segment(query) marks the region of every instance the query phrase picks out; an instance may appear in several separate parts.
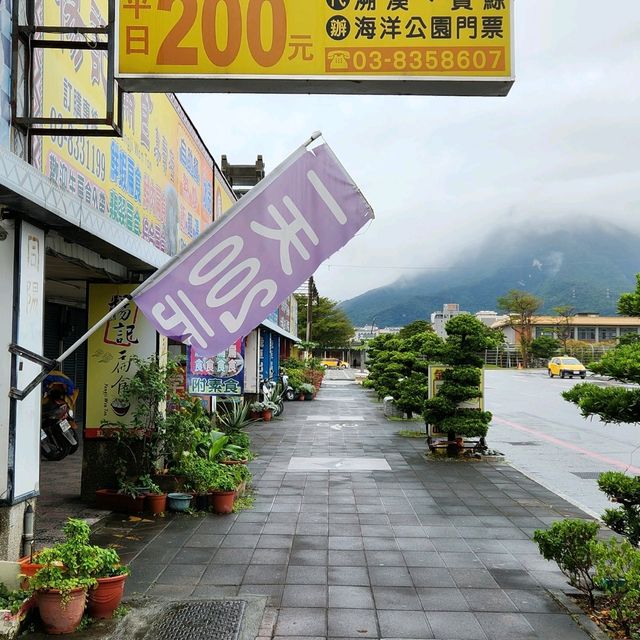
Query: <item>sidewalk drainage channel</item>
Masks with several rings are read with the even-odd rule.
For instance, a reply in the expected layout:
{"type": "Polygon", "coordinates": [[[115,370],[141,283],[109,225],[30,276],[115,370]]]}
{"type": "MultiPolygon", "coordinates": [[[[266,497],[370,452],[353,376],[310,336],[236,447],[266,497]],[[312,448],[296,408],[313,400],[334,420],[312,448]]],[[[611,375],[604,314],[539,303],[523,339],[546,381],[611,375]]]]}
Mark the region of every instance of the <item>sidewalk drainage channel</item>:
{"type": "Polygon", "coordinates": [[[162,611],[161,615],[155,620],[144,636],[144,640],[238,640],[247,602],[242,600],[220,600],[204,602],[200,601],[178,603],[162,611]]]}

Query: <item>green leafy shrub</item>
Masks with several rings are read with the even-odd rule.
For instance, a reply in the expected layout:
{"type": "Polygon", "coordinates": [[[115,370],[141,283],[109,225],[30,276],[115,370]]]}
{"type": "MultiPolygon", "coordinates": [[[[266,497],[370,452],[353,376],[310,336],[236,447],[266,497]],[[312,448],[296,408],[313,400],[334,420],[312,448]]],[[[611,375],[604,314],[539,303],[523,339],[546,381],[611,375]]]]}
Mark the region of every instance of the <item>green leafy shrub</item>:
{"type": "Polygon", "coordinates": [[[600,474],[598,481],[598,486],[612,501],[621,505],[620,507],[607,509],[602,517],[605,523],[614,531],[625,536],[634,546],[640,544],[640,476],[629,476],[621,472],[610,471],[600,474]]]}
{"type": "Polygon", "coordinates": [[[611,599],[610,610],[610,616],[623,627],[628,637],[637,638],[640,631],[640,551],[626,540],[621,543],[613,539],[605,543],[601,543],[597,545],[594,581],[611,599]]]}
{"type": "Polygon", "coordinates": [[[8,589],[5,584],[0,582],[0,610],[8,610],[12,615],[18,612],[22,606],[31,594],[30,592],[22,589],[12,590],[8,589]]]}
{"type": "Polygon", "coordinates": [[[533,539],[538,545],[540,552],[545,559],[555,561],[572,586],[588,596],[591,606],[595,606],[593,593],[595,586],[592,573],[596,558],[596,539],[600,526],[597,522],[578,519],[566,519],[555,523],[547,530],[535,530],[533,539]]]}

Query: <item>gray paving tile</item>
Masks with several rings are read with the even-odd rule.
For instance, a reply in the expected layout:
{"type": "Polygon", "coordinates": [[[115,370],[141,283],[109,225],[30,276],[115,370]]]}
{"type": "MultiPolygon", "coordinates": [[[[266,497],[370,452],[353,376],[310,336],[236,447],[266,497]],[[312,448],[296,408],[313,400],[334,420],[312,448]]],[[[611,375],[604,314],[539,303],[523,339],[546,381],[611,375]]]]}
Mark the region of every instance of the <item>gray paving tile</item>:
{"type": "Polygon", "coordinates": [[[376,586],[372,587],[375,600],[376,609],[393,609],[409,611],[413,611],[422,610],[422,604],[414,587],[401,587],[376,586]]]}
{"type": "Polygon", "coordinates": [[[329,608],[374,609],[373,593],[368,586],[359,586],[329,585],[329,608]]]}
{"type": "Polygon", "coordinates": [[[488,570],[475,568],[470,569],[460,568],[451,568],[449,571],[454,581],[459,588],[499,588],[498,583],[493,579],[492,575],[488,570]]]}
{"type": "Polygon", "coordinates": [[[462,593],[469,604],[472,611],[477,612],[517,612],[518,608],[504,591],[500,589],[493,589],[481,588],[479,589],[461,589],[462,593]]]}
{"type": "Polygon", "coordinates": [[[303,585],[298,584],[294,585],[285,585],[282,597],[282,607],[321,607],[326,609],[327,605],[327,586],[318,584],[310,585],[303,585]]]}
{"type": "Polygon", "coordinates": [[[247,565],[234,564],[226,565],[218,565],[212,564],[203,572],[201,580],[201,584],[224,585],[237,585],[241,584],[244,575],[247,569],[247,565]]]}
{"type": "Polygon", "coordinates": [[[362,537],[358,536],[330,536],[328,539],[328,548],[331,550],[359,550],[363,548],[363,544],[362,537]]]}
{"type": "Polygon", "coordinates": [[[260,536],[256,534],[228,534],[221,544],[221,548],[254,548],[258,543],[260,536]]]}
{"type": "Polygon", "coordinates": [[[346,566],[364,566],[367,564],[364,551],[356,550],[342,551],[344,550],[329,550],[328,557],[328,561],[329,565],[346,566]]]}
{"type": "Polygon", "coordinates": [[[545,591],[541,589],[524,590],[506,589],[505,592],[520,612],[527,613],[561,613],[563,610],[557,602],[545,591]]]}
{"type": "Polygon", "coordinates": [[[448,569],[436,567],[435,568],[427,567],[409,567],[409,571],[413,584],[417,587],[454,588],[456,585],[448,569]]]}
{"type": "Polygon", "coordinates": [[[304,585],[323,584],[327,583],[327,566],[301,566],[289,565],[286,575],[286,584],[300,584],[304,585]]]}
{"type": "Polygon", "coordinates": [[[590,636],[580,629],[568,615],[554,614],[525,613],[524,616],[535,632],[540,640],[589,640],[590,636]]]}
{"type": "Polygon", "coordinates": [[[267,596],[267,606],[274,607],[280,607],[284,588],[284,585],[280,584],[263,584],[259,585],[245,584],[243,583],[238,589],[238,596],[250,595],[259,596],[267,596]]]}
{"type": "Polygon", "coordinates": [[[248,564],[254,552],[254,548],[230,548],[228,549],[220,549],[216,552],[211,561],[214,564],[220,564],[224,565],[231,564],[248,564]]]}
{"type": "Polygon", "coordinates": [[[243,579],[243,583],[254,584],[279,584],[284,583],[288,569],[286,564],[279,565],[271,564],[253,564],[248,567],[243,579]]]}
{"type": "Polygon", "coordinates": [[[328,632],[330,637],[335,638],[379,638],[378,630],[377,617],[375,611],[368,609],[328,609],[328,632]]]}
{"type": "Polygon", "coordinates": [[[311,565],[321,565],[326,566],[328,561],[328,551],[325,549],[294,549],[291,552],[289,558],[289,563],[292,565],[302,565],[306,566],[311,565]]]}
{"type": "Polygon", "coordinates": [[[431,628],[425,616],[422,612],[414,611],[409,615],[401,611],[393,610],[378,610],[378,616],[381,638],[400,638],[425,639],[434,638],[431,628]]]}
{"type": "Polygon", "coordinates": [[[536,579],[529,574],[526,570],[520,569],[491,569],[490,571],[491,575],[499,586],[503,588],[520,589],[526,589],[535,588],[538,584],[536,579]]]}
{"type": "Polygon", "coordinates": [[[270,565],[274,564],[278,565],[287,564],[289,557],[289,549],[283,549],[257,548],[254,552],[251,558],[251,564],[266,564],[270,565]]]}
{"type": "Polygon", "coordinates": [[[275,635],[288,637],[295,636],[299,637],[304,636],[326,636],[327,629],[326,612],[323,608],[283,607],[279,612],[275,628],[275,635]]]}
{"type": "Polygon", "coordinates": [[[202,548],[215,549],[220,545],[224,538],[224,534],[193,534],[185,543],[184,547],[198,547],[202,548]]]}
{"type": "Polygon", "coordinates": [[[376,550],[368,551],[365,552],[368,566],[405,566],[405,560],[403,554],[399,551],[376,550]]]}
{"type": "MultiPolygon", "coordinates": [[[[515,613],[481,613],[475,614],[487,636],[491,640],[511,640],[515,638],[524,640],[538,638],[539,636],[527,620],[523,614],[515,613]]],[[[558,634],[557,638],[565,638],[558,634]]]]}
{"type": "Polygon", "coordinates": [[[456,612],[427,611],[425,614],[435,638],[450,640],[487,640],[487,637],[477,619],[472,613],[456,612]]]}
{"type": "Polygon", "coordinates": [[[369,586],[370,582],[369,575],[367,567],[344,567],[330,566],[328,569],[328,585],[369,586]]]}
{"type": "Polygon", "coordinates": [[[471,611],[472,609],[460,590],[456,588],[426,587],[417,589],[417,593],[420,600],[425,611],[471,611]]]}
{"type": "Polygon", "coordinates": [[[406,567],[397,567],[369,567],[369,572],[371,584],[375,586],[414,586],[409,571],[406,567]]]}
{"type": "Polygon", "coordinates": [[[445,567],[444,562],[438,553],[432,552],[426,552],[402,551],[407,566],[424,567],[445,567]]]}

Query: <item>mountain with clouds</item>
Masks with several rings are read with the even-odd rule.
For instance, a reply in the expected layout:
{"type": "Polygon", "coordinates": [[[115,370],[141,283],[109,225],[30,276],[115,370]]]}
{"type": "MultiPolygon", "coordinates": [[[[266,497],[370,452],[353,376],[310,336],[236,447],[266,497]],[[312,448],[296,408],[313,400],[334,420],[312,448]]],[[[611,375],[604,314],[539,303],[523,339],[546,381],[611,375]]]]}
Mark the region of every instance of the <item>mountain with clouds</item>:
{"type": "Polygon", "coordinates": [[[615,314],[618,297],[623,292],[635,289],[635,274],[640,272],[640,234],[615,226],[576,217],[571,221],[575,228],[568,228],[565,224],[554,229],[546,223],[539,228],[529,223],[513,229],[497,231],[480,243],[458,254],[447,269],[400,278],[393,284],[371,290],[340,304],[357,327],[374,321],[377,326],[401,326],[418,319],[428,319],[433,311],[440,310],[445,303],[458,303],[464,311],[497,310],[497,298],[512,289],[525,290],[540,297],[545,302],[541,312],[552,312],[553,307],[569,304],[579,312],[596,312],[606,316],[615,314]]]}

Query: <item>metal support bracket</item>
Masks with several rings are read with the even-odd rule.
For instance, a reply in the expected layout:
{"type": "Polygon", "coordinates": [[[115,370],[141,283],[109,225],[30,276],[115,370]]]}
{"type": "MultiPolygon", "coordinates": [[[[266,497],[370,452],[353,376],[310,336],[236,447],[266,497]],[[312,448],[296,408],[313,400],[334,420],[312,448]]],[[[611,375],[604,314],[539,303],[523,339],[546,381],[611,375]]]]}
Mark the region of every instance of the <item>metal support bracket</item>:
{"type": "Polygon", "coordinates": [[[9,347],[10,354],[20,356],[43,367],[43,370],[22,390],[12,387],[9,392],[9,397],[19,400],[23,399],[37,386],[38,386],[51,371],[59,367],[59,361],[44,357],[20,346],[12,342],[9,347]]]}
{"type": "Polygon", "coordinates": [[[76,135],[96,137],[122,137],[123,92],[115,80],[115,0],[109,0],[107,24],[93,27],[79,26],[45,26],[36,24],[34,3],[27,0],[25,12],[21,12],[21,0],[14,0],[13,9],[11,97],[12,125],[25,134],[36,135],[76,135]],[[37,52],[47,49],[97,51],[105,52],[107,59],[106,103],[104,117],[47,117],[33,114],[33,95],[34,59],[37,52]],[[19,60],[24,60],[24,72],[20,73],[19,60]],[[73,36],[83,36],[84,40],[77,39],[73,36]]]}

